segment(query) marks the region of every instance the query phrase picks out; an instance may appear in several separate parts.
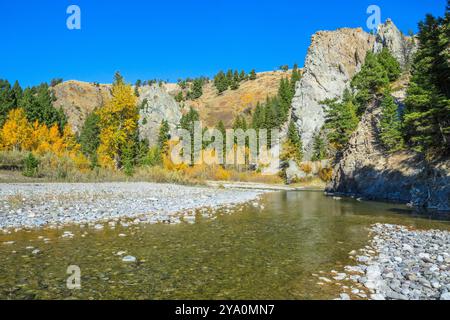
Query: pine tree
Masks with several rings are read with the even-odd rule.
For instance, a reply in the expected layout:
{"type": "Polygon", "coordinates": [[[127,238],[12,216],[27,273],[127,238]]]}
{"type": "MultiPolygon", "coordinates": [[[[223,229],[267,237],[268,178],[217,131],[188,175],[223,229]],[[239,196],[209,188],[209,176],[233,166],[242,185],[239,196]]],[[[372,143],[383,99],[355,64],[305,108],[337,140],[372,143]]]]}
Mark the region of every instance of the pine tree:
{"type": "Polygon", "coordinates": [[[191,139],[191,163],[194,163],[194,157],[195,153],[194,146],[195,148],[194,139],[194,134],[195,122],[199,121],[200,119],[199,113],[194,109],[191,106],[190,109],[188,113],[182,116],[181,120],[180,121],[180,127],[185,130],[189,131],[191,139]]]}
{"type": "Polygon", "coordinates": [[[285,158],[290,157],[298,163],[302,162],[303,156],[303,148],[301,140],[296,124],[292,121],[289,124],[288,131],[287,135],[288,145],[287,149],[290,149],[289,155],[286,155],[285,158]]]}
{"type": "Polygon", "coordinates": [[[9,112],[15,107],[17,107],[14,103],[13,94],[12,96],[11,86],[8,80],[0,80],[0,127],[2,126],[5,121],[7,117],[9,112]]]}
{"type": "Polygon", "coordinates": [[[333,145],[336,150],[342,150],[347,143],[351,135],[357,127],[360,119],[357,117],[356,108],[353,102],[351,95],[347,89],[344,94],[344,97],[342,102],[337,101],[336,99],[323,101],[323,104],[327,106],[326,113],[326,121],[325,128],[328,129],[328,140],[333,145]]]}
{"type": "Polygon", "coordinates": [[[217,90],[218,90],[218,94],[221,94],[228,89],[228,86],[227,79],[223,71],[221,71],[215,76],[214,80],[214,84],[217,90]]]}
{"type": "Polygon", "coordinates": [[[389,92],[386,92],[381,104],[382,114],[380,122],[380,137],[381,141],[386,149],[390,152],[394,152],[402,149],[404,144],[401,129],[401,123],[400,116],[398,111],[398,107],[395,102],[394,99],[389,92]]]}
{"type": "Polygon", "coordinates": [[[392,82],[396,80],[400,77],[401,73],[401,69],[400,64],[397,60],[391,53],[388,48],[383,48],[381,52],[377,56],[379,63],[383,66],[387,73],[389,80],[392,82]]]}
{"type": "Polygon", "coordinates": [[[299,69],[297,64],[294,64],[293,70],[292,72],[290,84],[291,86],[291,93],[292,97],[295,95],[296,87],[297,82],[300,81],[301,77],[299,69]]]}
{"type": "Polygon", "coordinates": [[[247,78],[246,72],[243,70],[242,70],[239,76],[241,82],[246,80],[247,78]]]}
{"type": "Polygon", "coordinates": [[[57,109],[53,105],[55,99],[49,89],[48,84],[44,83],[36,87],[25,89],[19,103],[25,110],[28,120],[31,122],[39,121],[39,123],[45,123],[48,127],[52,127],[56,123],[61,131],[62,132],[67,122],[67,120],[62,108],[57,109]]]}
{"type": "Polygon", "coordinates": [[[240,84],[240,77],[238,71],[234,71],[236,72],[234,73],[232,82],[231,86],[231,90],[237,90],[239,88],[240,84]]]}
{"type": "Polygon", "coordinates": [[[162,153],[164,154],[166,153],[168,149],[168,145],[167,144],[171,137],[169,124],[167,120],[163,120],[160,127],[158,137],[158,146],[162,153]]]}
{"type": "Polygon", "coordinates": [[[448,49],[450,45],[450,16],[449,7],[447,7],[445,17],[438,18],[428,15],[424,21],[419,23],[419,48],[414,61],[411,82],[407,92],[405,119],[405,136],[412,147],[419,151],[441,155],[450,155],[450,87],[449,83],[450,73],[450,53],[448,49]]]}
{"type": "Polygon", "coordinates": [[[192,91],[189,96],[190,99],[194,100],[200,98],[203,94],[203,80],[199,78],[193,81],[192,90],[192,91]]]}
{"type": "Polygon", "coordinates": [[[252,69],[249,76],[249,80],[256,80],[257,76],[255,69],[252,69]]]}
{"type": "Polygon", "coordinates": [[[322,138],[320,133],[319,132],[314,135],[313,142],[313,148],[312,161],[320,161],[325,159],[328,157],[327,152],[326,145],[324,139],[322,138]]]}
{"type": "Polygon", "coordinates": [[[97,150],[100,144],[100,128],[99,124],[100,118],[96,111],[95,111],[88,115],[80,132],[79,140],[83,154],[89,158],[93,166],[97,166],[97,150]]]}

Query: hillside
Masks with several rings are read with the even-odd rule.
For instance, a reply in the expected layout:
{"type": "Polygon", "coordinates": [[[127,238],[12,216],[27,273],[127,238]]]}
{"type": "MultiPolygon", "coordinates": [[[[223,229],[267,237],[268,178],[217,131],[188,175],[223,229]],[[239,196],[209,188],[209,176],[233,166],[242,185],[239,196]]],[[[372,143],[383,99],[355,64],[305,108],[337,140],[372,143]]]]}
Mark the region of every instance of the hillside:
{"type": "MultiPolygon", "coordinates": [[[[251,112],[258,102],[264,102],[267,96],[273,96],[277,94],[279,83],[282,78],[290,76],[290,72],[273,71],[258,73],[256,80],[242,82],[238,90],[227,90],[219,96],[212,82],[205,84],[203,88],[203,95],[199,99],[186,101],[179,104],[172,99],[181,90],[178,84],[168,83],[161,86],[156,85],[141,87],[140,103],[147,97],[147,110],[152,110],[152,114],[159,114],[157,121],[148,121],[155,125],[159,124],[168,109],[172,115],[177,112],[173,108],[176,103],[182,112],[186,112],[190,106],[199,111],[203,123],[209,126],[215,126],[219,120],[223,120],[226,126],[231,126],[236,115],[243,114],[250,118],[251,112]]],[[[78,132],[82,127],[87,115],[103,104],[110,95],[110,84],[96,84],[71,80],[57,85],[53,89],[56,100],[53,105],[58,108],[62,107],[74,131],[78,132]]],[[[168,118],[172,128],[178,123],[173,122],[179,120],[179,115],[168,118]]],[[[145,131],[154,136],[155,130],[150,130],[146,124],[145,131]]]]}
{"type": "MultiPolygon", "coordinates": [[[[227,127],[231,126],[236,115],[243,115],[249,118],[251,112],[258,102],[264,102],[268,96],[276,96],[278,89],[280,80],[284,77],[290,77],[291,72],[275,71],[270,72],[257,73],[257,79],[252,81],[247,81],[241,82],[240,87],[236,90],[228,90],[220,95],[217,94],[217,91],[212,82],[207,83],[203,88],[203,96],[193,101],[187,101],[183,102],[187,111],[190,106],[199,111],[201,119],[207,126],[215,126],[219,120],[222,120],[227,127]]],[[[174,86],[172,85],[169,90],[174,95],[180,91],[178,85],[174,86]]]]}

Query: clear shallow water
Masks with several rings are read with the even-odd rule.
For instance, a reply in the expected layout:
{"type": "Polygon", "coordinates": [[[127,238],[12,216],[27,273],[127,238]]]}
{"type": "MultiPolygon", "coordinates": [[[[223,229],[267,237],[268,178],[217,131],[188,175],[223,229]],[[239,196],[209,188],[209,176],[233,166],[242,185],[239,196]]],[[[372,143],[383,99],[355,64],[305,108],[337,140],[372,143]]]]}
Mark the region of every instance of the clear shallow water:
{"type": "Polygon", "coordinates": [[[428,216],[414,216],[405,206],[373,202],[360,202],[350,199],[335,200],[326,197],[320,192],[279,192],[263,196],[264,210],[248,205],[230,215],[221,215],[215,220],[201,220],[194,225],[183,224],[174,226],[162,225],[142,225],[98,231],[75,226],[56,230],[21,231],[10,235],[0,235],[0,298],[5,299],[245,299],[330,299],[338,296],[339,288],[333,285],[320,286],[311,274],[322,271],[341,270],[346,264],[352,264],[347,252],[366,246],[368,238],[367,227],[375,223],[392,223],[425,228],[450,229],[450,222],[433,220],[428,216]],[[67,269],[68,265],[78,265],[81,269],[81,290],[70,290],[66,289],[67,269]],[[115,254],[120,251],[124,251],[138,259],[138,263],[126,264],[115,254]],[[71,239],[60,238],[64,231],[71,231],[76,236],[71,239]],[[28,246],[41,250],[40,254],[34,256],[28,246]],[[40,237],[52,239],[46,244],[40,237]],[[16,241],[11,245],[2,245],[7,241],[16,241]]]}

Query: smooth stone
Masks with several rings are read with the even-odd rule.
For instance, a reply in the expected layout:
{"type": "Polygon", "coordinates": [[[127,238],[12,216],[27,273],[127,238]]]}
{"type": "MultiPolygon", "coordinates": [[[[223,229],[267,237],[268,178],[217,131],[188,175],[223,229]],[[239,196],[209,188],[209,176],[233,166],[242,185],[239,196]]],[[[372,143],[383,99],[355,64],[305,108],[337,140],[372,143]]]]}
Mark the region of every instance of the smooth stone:
{"type": "Polygon", "coordinates": [[[124,262],[129,263],[133,263],[137,261],[137,259],[135,257],[131,256],[126,256],[121,260],[124,262]]]}

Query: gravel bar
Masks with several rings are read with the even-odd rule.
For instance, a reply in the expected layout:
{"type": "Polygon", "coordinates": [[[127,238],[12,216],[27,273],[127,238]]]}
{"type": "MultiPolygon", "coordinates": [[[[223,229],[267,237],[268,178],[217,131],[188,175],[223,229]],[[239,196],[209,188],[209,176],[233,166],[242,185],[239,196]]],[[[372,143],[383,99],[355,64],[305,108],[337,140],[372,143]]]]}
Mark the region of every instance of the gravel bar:
{"type": "MultiPolygon", "coordinates": [[[[217,209],[223,207],[236,205],[257,200],[265,191],[255,190],[222,189],[218,188],[149,183],[82,183],[78,184],[64,183],[49,183],[47,184],[0,184],[0,229],[19,228],[36,228],[51,225],[84,224],[122,218],[139,218],[144,222],[156,223],[160,222],[171,223],[179,223],[183,213],[192,210],[203,208],[217,209]]],[[[194,217],[190,216],[189,221],[194,217]]]]}
{"type": "MultiPolygon", "coordinates": [[[[413,230],[404,226],[384,224],[377,224],[371,227],[372,240],[369,245],[357,252],[353,250],[350,254],[359,264],[355,266],[345,266],[346,273],[341,274],[343,279],[348,279],[356,285],[364,287],[370,299],[375,300],[450,300],[450,232],[438,230],[413,230]]],[[[341,293],[340,300],[351,300],[351,293],[341,293]]],[[[352,292],[357,295],[363,291],[353,288],[352,292]]]]}

